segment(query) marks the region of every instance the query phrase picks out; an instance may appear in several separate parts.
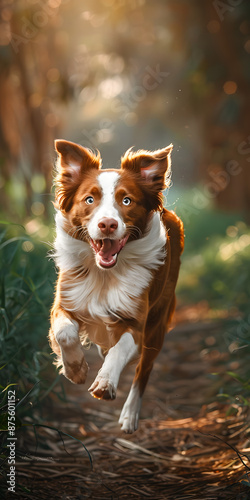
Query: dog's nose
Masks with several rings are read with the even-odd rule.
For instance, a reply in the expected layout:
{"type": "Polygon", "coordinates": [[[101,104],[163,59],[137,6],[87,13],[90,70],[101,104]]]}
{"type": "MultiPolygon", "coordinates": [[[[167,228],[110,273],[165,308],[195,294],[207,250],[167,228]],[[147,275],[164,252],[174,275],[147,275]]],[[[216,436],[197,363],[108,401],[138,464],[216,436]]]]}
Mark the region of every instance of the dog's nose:
{"type": "Polygon", "coordinates": [[[113,233],[118,227],[118,223],[115,219],[111,218],[104,217],[99,221],[98,226],[99,228],[105,236],[107,236],[113,233]]]}

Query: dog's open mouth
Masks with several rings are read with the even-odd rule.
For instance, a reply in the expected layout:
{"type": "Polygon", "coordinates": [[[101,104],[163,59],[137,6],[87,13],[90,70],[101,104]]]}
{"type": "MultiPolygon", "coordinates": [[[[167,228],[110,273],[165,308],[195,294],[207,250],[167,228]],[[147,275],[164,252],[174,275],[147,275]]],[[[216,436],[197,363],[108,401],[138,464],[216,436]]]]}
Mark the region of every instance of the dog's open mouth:
{"type": "Polygon", "coordinates": [[[118,255],[126,243],[128,239],[128,234],[124,238],[120,239],[110,239],[108,238],[97,240],[90,239],[90,243],[96,255],[96,259],[97,263],[100,267],[107,268],[111,268],[116,264],[118,255]]]}

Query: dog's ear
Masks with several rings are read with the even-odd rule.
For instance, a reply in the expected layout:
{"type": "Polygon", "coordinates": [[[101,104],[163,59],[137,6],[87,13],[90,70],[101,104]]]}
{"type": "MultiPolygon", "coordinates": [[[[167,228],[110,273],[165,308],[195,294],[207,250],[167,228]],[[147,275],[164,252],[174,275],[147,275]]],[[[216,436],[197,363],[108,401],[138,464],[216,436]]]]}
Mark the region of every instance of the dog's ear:
{"type": "Polygon", "coordinates": [[[96,155],[90,150],[72,142],[61,140],[55,140],[55,148],[58,154],[58,158],[56,166],[57,170],[57,175],[55,180],[56,190],[56,207],[62,210],[69,211],[72,205],[74,196],[84,174],[91,169],[99,169],[101,166],[101,160],[99,151],[96,155]]]}
{"type": "Polygon", "coordinates": [[[173,147],[171,143],[168,147],[151,152],[150,151],[140,150],[134,153],[130,148],[125,154],[121,161],[121,169],[131,171],[136,177],[138,183],[139,181],[142,191],[144,192],[145,202],[149,210],[157,210],[161,211],[163,207],[163,196],[162,191],[170,186],[171,172],[171,152],[173,147]]]}
{"type": "Polygon", "coordinates": [[[168,147],[151,152],[149,151],[141,150],[134,152],[130,149],[126,152],[121,161],[121,168],[130,170],[140,175],[148,187],[152,188],[154,192],[159,192],[170,186],[169,185],[171,172],[171,152],[173,148],[172,143],[168,147]]]}
{"type": "Polygon", "coordinates": [[[96,155],[89,149],[83,147],[75,143],[69,141],[63,140],[55,140],[55,148],[59,156],[58,166],[58,170],[63,169],[67,170],[69,175],[72,174],[72,178],[78,175],[81,171],[86,170],[90,168],[94,168],[99,169],[101,164],[100,153],[96,155]]]}

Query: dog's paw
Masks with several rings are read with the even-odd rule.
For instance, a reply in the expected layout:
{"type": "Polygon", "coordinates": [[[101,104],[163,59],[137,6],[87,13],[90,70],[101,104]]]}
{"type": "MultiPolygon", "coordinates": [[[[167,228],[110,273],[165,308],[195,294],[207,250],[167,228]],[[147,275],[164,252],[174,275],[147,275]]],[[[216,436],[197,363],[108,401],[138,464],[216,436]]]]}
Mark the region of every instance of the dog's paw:
{"type": "Polygon", "coordinates": [[[112,400],[116,398],[116,391],[114,385],[106,378],[101,376],[97,376],[95,380],[91,386],[88,390],[91,394],[94,397],[98,399],[112,400]]]}
{"type": "Polygon", "coordinates": [[[88,371],[88,365],[83,357],[81,361],[82,362],[77,361],[71,362],[64,361],[62,368],[60,372],[61,373],[68,379],[72,382],[76,384],[83,384],[85,383],[88,371]]]}
{"type": "Polygon", "coordinates": [[[122,430],[126,433],[130,434],[136,431],[138,427],[139,417],[139,411],[129,411],[129,409],[126,410],[124,407],[119,419],[119,424],[121,424],[121,430],[122,430]]]}
{"type": "Polygon", "coordinates": [[[124,405],[119,419],[119,423],[121,424],[121,429],[126,433],[132,433],[137,430],[139,421],[139,417],[141,405],[141,397],[139,393],[138,389],[136,385],[132,385],[130,392],[126,401],[124,405]]]}

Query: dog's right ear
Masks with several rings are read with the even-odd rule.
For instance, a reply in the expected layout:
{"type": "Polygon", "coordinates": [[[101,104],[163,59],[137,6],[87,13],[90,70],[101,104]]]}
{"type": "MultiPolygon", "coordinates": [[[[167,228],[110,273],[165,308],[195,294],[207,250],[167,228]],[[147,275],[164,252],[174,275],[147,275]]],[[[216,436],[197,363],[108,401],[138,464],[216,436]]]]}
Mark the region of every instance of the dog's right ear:
{"type": "Polygon", "coordinates": [[[99,169],[101,165],[100,153],[98,151],[97,156],[89,149],[72,142],[60,139],[55,141],[55,148],[59,155],[58,169],[66,169],[69,174],[72,169],[72,176],[85,169],[94,168],[99,169]]]}
{"type": "Polygon", "coordinates": [[[55,140],[55,148],[58,154],[58,159],[56,164],[57,174],[55,181],[56,189],[55,196],[56,194],[56,207],[67,212],[69,211],[72,205],[74,196],[84,173],[92,169],[99,169],[101,166],[101,159],[99,151],[96,156],[92,151],[75,143],[64,140],[55,140]]]}

